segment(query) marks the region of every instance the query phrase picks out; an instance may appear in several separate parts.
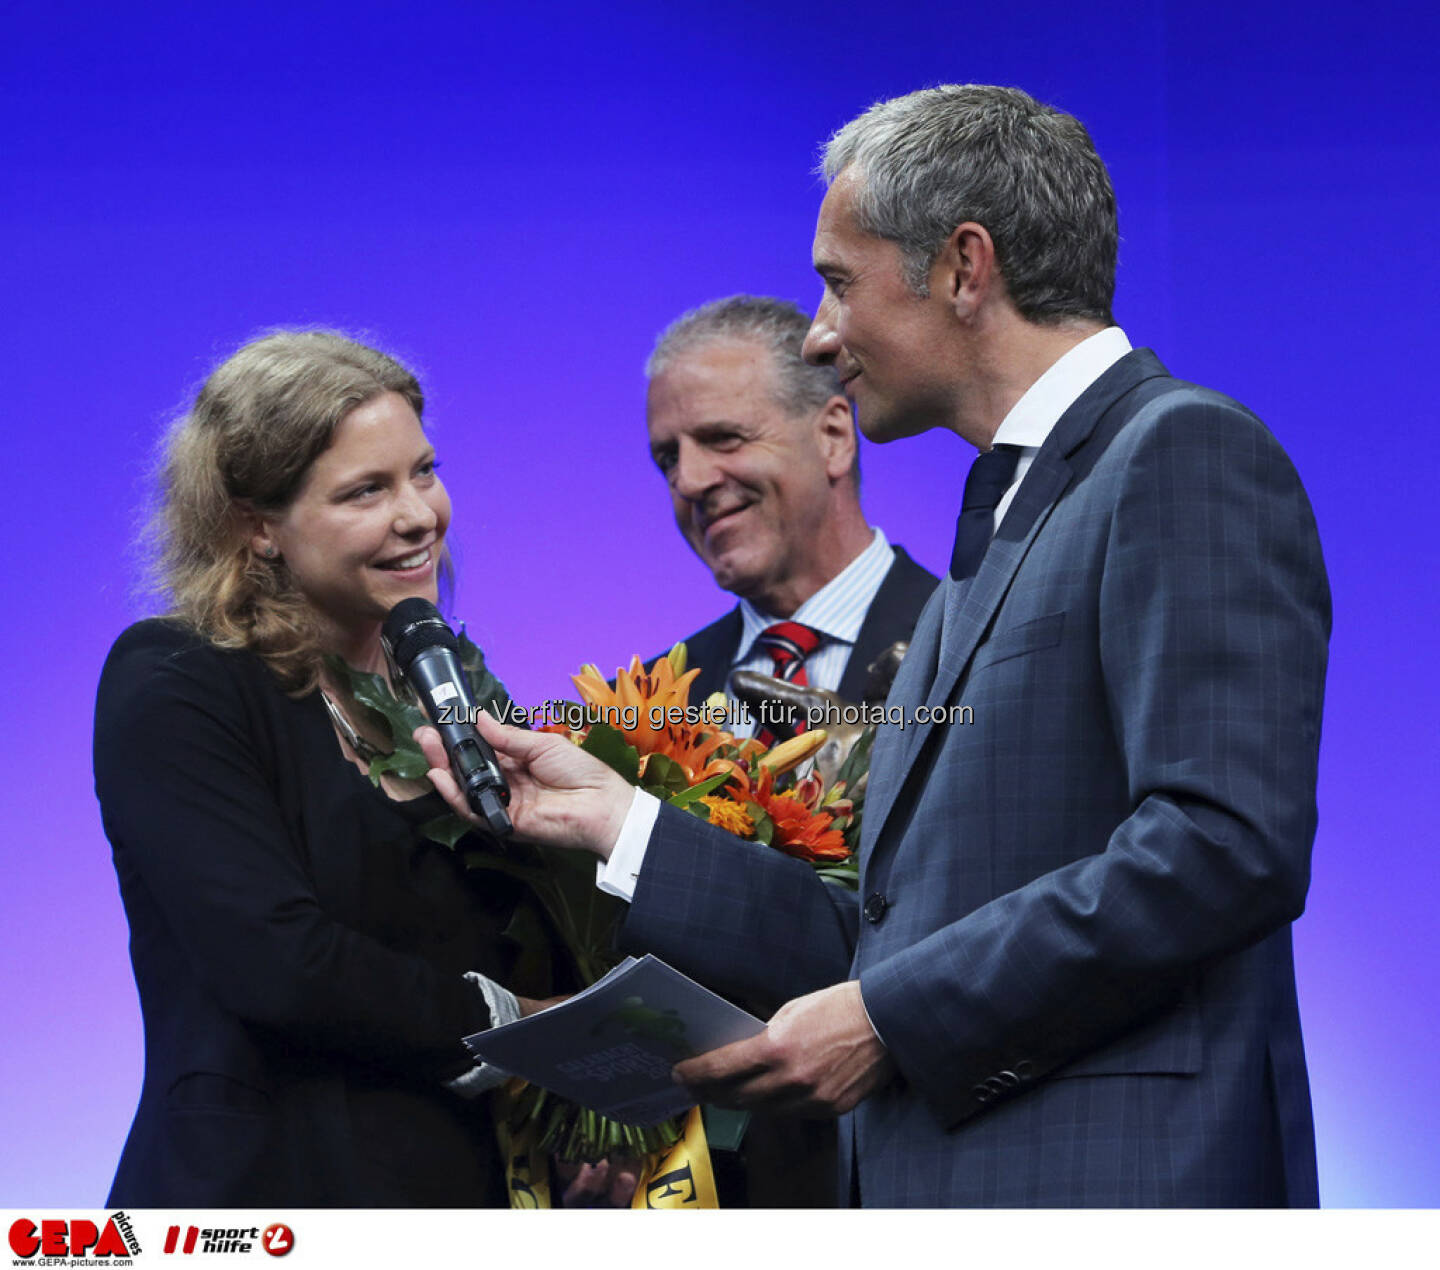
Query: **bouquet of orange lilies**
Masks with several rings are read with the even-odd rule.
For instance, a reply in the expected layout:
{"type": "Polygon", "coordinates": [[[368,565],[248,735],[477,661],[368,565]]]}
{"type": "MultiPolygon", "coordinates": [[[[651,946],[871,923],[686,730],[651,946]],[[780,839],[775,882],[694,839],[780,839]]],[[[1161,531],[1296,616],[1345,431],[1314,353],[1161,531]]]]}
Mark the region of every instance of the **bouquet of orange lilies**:
{"type": "Polygon", "coordinates": [[[579,728],[556,723],[543,730],[563,733],[643,789],[743,838],[754,840],[811,863],[828,880],[852,887],[858,885],[855,857],[859,831],[859,806],[854,794],[868,762],[868,743],[855,746],[837,781],[827,789],[816,774],[797,776],[797,771],[828,739],[824,729],[807,730],[769,750],[753,739],[740,740],[719,725],[728,716],[720,693],[698,708],[689,706],[689,690],[700,670],[686,668],[686,649],[681,643],[646,672],[638,656],[608,684],[594,665],[586,665],[573,681],[587,707],[579,728]]]}
{"type": "MultiPolygon", "coordinates": [[[[572,678],[585,706],[564,710],[565,720],[540,729],[563,735],[648,792],[742,838],[754,840],[811,863],[826,881],[853,888],[859,884],[855,853],[858,844],[860,807],[856,794],[863,789],[871,736],[856,743],[832,786],[798,770],[828,739],[823,728],[807,731],[770,749],[754,739],[739,739],[722,727],[728,711],[719,693],[699,708],[689,706],[689,689],[700,671],[686,668],[687,651],[681,643],[647,671],[638,657],[609,684],[592,664],[572,678]]],[[[684,1151],[694,1138],[693,1120],[638,1129],[615,1124],[530,1085],[508,1090],[508,1132],[531,1139],[540,1150],[568,1160],[597,1159],[610,1151],[684,1151]]],[[[579,853],[542,850],[547,875],[529,879],[571,951],[582,978],[592,983],[611,965],[613,933],[624,904],[595,890],[591,866],[575,863],[579,853]]],[[[520,863],[491,857],[484,863],[513,872],[520,863]]]]}
{"type": "MultiPolygon", "coordinates": [[[[686,670],[686,647],[681,643],[646,672],[638,656],[608,684],[592,664],[572,678],[584,703],[560,703],[563,721],[539,729],[564,734],[631,782],[720,828],[810,862],[827,881],[856,888],[860,805],[872,733],[861,736],[829,787],[816,775],[798,771],[828,739],[824,729],[809,730],[769,750],[758,741],[740,739],[720,726],[729,714],[720,693],[696,709],[687,698],[699,670],[686,670]]],[[[549,949],[558,937],[583,987],[603,976],[614,964],[613,935],[625,905],[595,888],[593,865],[582,853],[513,842],[499,846],[448,813],[421,827],[425,834],[459,853],[468,868],[500,873],[520,881],[539,904],[518,904],[505,932],[533,963],[517,965],[516,974],[555,984],[549,949]]],[[[698,1115],[645,1128],[619,1124],[518,1080],[505,1088],[498,1107],[498,1125],[515,1205],[548,1205],[546,1155],[572,1162],[593,1161],[614,1153],[644,1157],[650,1172],[692,1150],[704,1154],[704,1137],[694,1129],[698,1115]]],[[[414,703],[396,699],[383,677],[354,670],[337,661],[332,668],[346,677],[357,699],[386,720],[394,749],[372,762],[372,780],[387,772],[422,777],[428,764],[410,735],[425,719],[414,703]]],[[[482,653],[461,634],[462,657],[475,699],[504,719],[512,704],[502,685],[486,669],[482,653]]]]}

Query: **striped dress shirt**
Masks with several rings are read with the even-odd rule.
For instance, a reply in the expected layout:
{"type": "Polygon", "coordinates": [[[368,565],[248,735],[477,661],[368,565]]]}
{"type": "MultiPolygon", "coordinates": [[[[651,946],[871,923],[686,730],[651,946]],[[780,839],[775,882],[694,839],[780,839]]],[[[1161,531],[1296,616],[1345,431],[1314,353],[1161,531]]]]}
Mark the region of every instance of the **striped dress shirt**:
{"type": "MultiPolygon", "coordinates": [[[[798,622],[820,633],[823,641],[805,662],[808,685],[835,691],[843,677],[852,650],[873,601],[893,563],[895,555],[883,531],[877,528],[869,545],[844,570],[801,605],[788,619],[764,613],[743,598],[739,604],[742,623],[741,635],[730,669],[772,675],[774,663],[768,650],[756,641],[763,631],[783,619],[798,622]]],[[[755,721],[737,715],[730,720],[730,728],[738,737],[752,736],[755,721]]]]}

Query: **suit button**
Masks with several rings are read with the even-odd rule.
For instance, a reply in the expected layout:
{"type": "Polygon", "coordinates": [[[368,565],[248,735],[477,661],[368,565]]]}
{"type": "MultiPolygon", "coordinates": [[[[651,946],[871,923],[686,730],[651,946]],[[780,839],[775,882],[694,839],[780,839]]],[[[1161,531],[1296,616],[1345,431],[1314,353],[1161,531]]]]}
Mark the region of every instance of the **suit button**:
{"type": "Polygon", "coordinates": [[[1014,1064],[1014,1071],[1021,1082],[1029,1081],[1032,1077],[1033,1071],[1033,1064],[1028,1060],[1020,1060],[1014,1064]]]}
{"type": "Polygon", "coordinates": [[[1005,1087],[1013,1088],[1017,1087],[1022,1083],[1020,1078],[1014,1071],[1007,1070],[1000,1072],[997,1078],[1005,1087]]]}
{"type": "Polygon", "coordinates": [[[877,924],[884,918],[890,903],[884,894],[877,892],[872,894],[866,899],[863,909],[866,920],[872,924],[877,924]]]}
{"type": "Polygon", "coordinates": [[[972,1094],[977,1102],[983,1104],[988,1103],[995,1095],[984,1084],[973,1087],[972,1094]]]}

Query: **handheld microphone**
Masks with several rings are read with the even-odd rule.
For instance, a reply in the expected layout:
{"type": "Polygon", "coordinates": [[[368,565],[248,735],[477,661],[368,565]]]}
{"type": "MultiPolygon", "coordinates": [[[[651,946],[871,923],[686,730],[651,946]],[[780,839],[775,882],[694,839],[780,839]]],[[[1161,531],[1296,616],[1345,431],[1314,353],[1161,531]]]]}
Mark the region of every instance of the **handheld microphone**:
{"type": "Polygon", "coordinates": [[[440,733],[454,776],[472,810],[485,821],[491,833],[502,839],[514,831],[505,808],[510,798],[510,789],[492,750],[473,724],[477,709],[460,659],[458,640],[433,604],[419,597],[402,600],[391,609],[381,631],[400,672],[415,690],[428,717],[440,733]]]}

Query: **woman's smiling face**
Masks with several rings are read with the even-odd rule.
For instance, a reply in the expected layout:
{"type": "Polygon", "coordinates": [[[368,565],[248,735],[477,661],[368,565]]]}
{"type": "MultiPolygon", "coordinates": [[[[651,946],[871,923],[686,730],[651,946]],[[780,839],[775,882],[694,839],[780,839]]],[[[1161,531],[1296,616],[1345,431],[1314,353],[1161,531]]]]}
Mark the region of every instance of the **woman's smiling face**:
{"type": "Polygon", "coordinates": [[[272,550],[283,560],[299,590],[335,634],[339,645],[369,642],[393,604],[410,596],[438,600],[437,570],[451,513],[450,499],[436,472],[435,452],[410,404],[397,392],[387,392],[347,413],[335,430],[332,443],[312,464],[293,503],[279,516],[264,516],[252,543],[263,556],[272,550]]]}

